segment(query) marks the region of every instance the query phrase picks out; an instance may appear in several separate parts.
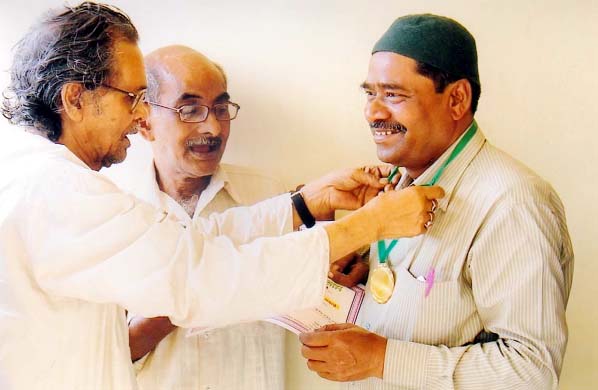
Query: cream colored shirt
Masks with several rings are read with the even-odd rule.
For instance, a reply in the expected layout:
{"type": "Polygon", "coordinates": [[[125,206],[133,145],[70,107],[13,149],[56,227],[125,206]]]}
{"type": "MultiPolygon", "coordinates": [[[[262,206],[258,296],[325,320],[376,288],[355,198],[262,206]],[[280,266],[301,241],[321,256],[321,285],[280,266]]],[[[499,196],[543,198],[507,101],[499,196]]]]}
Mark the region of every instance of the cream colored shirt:
{"type": "Polygon", "coordinates": [[[68,389],[91,390],[125,390],[137,388],[128,346],[128,331],[124,308],[147,317],[166,315],[176,324],[182,326],[221,326],[245,320],[252,320],[299,308],[315,306],[323,299],[329,256],[327,233],[321,228],[275,237],[292,229],[292,210],[289,196],[281,196],[250,207],[232,209],[186,225],[168,214],[122,192],[104,176],[91,170],[66,148],[9,126],[4,126],[0,154],[0,341],[0,385],[3,390],[68,389]]]}
{"type": "MultiPolygon", "coordinates": [[[[212,330],[193,337],[186,337],[187,329],[177,328],[157,345],[156,349],[136,362],[138,384],[141,390],[214,390],[218,389],[231,390],[279,390],[284,388],[284,329],[266,322],[251,322],[212,330]]],[[[221,163],[207,187],[200,196],[192,219],[204,218],[215,212],[220,212],[239,205],[249,205],[284,191],[280,183],[268,177],[246,168],[221,163]]],[[[153,162],[143,175],[128,175],[132,180],[125,183],[117,182],[121,187],[160,208],[168,210],[187,224],[192,220],[182,207],[173,199],[158,188],[153,162]]]]}
{"type": "MultiPolygon", "coordinates": [[[[387,304],[377,304],[368,292],[357,324],[388,338],[383,380],[372,378],[346,385],[351,389],[483,389],[556,389],[567,340],[565,309],[571,286],[573,267],[573,254],[561,202],[553,189],[529,169],[487,143],[480,130],[463,151],[446,169],[437,184],[445,188],[446,196],[440,201],[434,224],[425,235],[399,241],[388,260],[396,278],[394,293],[387,304]],[[426,297],[432,268],[436,279],[426,297]]],[[[454,145],[413,183],[426,184],[453,150],[454,145]]],[[[377,247],[375,243],[371,248],[371,267],[378,264],[377,247]]],[[[399,184],[408,185],[410,180],[405,176],[399,184]]]]}

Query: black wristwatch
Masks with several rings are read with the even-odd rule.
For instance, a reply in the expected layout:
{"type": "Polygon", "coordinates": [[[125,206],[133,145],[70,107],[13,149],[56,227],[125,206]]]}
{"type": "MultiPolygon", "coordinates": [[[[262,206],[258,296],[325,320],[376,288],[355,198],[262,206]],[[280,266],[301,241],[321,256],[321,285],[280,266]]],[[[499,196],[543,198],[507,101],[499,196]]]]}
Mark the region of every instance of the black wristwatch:
{"type": "Polygon", "coordinates": [[[316,221],[312,214],[309,210],[301,193],[301,192],[297,191],[291,195],[291,199],[297,212],[303,223],[308,229],[314,226],[316,221]]]}

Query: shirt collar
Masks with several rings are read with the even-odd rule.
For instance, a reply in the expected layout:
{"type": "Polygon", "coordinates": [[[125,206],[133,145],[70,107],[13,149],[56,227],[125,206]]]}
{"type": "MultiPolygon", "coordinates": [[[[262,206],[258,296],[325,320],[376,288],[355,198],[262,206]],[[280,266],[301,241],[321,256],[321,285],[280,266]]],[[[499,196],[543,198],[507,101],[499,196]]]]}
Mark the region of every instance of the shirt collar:
{"type": "Polygon", "coordinates": [[[238,191],[241,183],[236,183],[229,173],[229,166],[226,164],[220,163],[213,177],[215,177],[223,183],[223,188],[231,197],[236,203],[240,204],[244,203],[243,200],[238,191]]]}
{"type": "MultiPolygon", "coordinates": [[[[220,164],[212,176],[208,185],[202,192],[198,201],[194,215],[199,215],[216,196],[222,190],[226,191],[236,203],[242,203],[239,195],[236,189],[237,186],[232,183],[227,172],[227,168],[225,164],[220,164]]],[[[155,206],[165,209],[169,209],[167,199],[175,203],[174,199],[170,198],[167,194],[161,191],[157,183],[155,163],[152,158],[151,163],[147,168],[146,178],[141,188],[137,189],[141,197],[155,206]]]]}
{"type": "MultiPolygon", "coordinates": [[[[457,183],[473,159],[478,153],[485,143],[486,139],[479,127],[472,138],[462,151],[458,155],[446,168],[438,180],[436,184],[442,187],[445,192],[445,196],[438,201],[438,205],[441,210],[446,211],[457,183]]],[[[473,121],[470,126],[429,168],[420,175],[417,179],[413,180],[413,185],[422,185],[430,182],[437,171],[448,158],[458,143],[464,136],[473,124],[473,121]]]]}
{"type": "Polygon", "coordinates": [[[166,209],[165,205],[160,195],[162,193],[158,185],[156,175],[155,167],[153,158],[146,168],[146,171],[144,177],[145,178],[141,183],[140,188],[134,189],[135,193],[146,201],[150,203],[156,207],[160,207],[166,209]]]}

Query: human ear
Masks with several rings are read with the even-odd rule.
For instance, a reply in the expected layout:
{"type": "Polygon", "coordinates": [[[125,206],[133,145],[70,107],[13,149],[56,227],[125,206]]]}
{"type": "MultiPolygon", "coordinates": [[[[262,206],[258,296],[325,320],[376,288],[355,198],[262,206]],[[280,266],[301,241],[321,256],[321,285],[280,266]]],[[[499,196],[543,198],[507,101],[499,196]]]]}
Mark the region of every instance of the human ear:
{"type": "Polygon", "coordinates": [[[83,113],[81,101],[81,97],[84,91],[84,87],[79,83],[65,83],[61,89],[61,97],[62,109],[65,115],[67,115],[70,120],[76,122],[80,122],[83,118],[83,113]]]}
{"type": "Polygon", "coordinates": [[[472,93],[471,86],[468,80],[464,79],[460,79],[449,86],[449,101],[450,109],[453,120],[459,120],[465,116],[469,112],[470,112],[472,100],[472,93]]]}

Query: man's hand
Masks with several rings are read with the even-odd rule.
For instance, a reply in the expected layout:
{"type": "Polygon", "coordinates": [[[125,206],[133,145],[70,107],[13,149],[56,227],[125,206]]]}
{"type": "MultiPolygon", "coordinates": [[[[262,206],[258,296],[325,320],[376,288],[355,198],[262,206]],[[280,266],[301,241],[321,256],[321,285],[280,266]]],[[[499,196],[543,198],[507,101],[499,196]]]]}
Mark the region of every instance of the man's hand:
{"type": "Polygon", "coordinates": [[[324,227],[328,235],[330,252],[329,258],[331,263],[369,243],[379,240],[388,238],[411,237],[422,233],[433,224],[434,215],[437,199],[445,196],[442,188],[437,186],[425,187],[414,186],[402,190],[385,192],[377,196],[360,209],[324,227]]]}
{"type": "Polygon", "coordinates": [[[129,345],[131,353],[131,357],[132,361],[136,361],[154,349],[160,341],[176,328],[170,321],[168,317],[158,317],[152,318],[134,317],[129,324],[129,345]]]}
{"type": "Polygon", "coordinates": [[[433,204],[437,199],[444,197],[444,190],[438,186],[413,186],[401,190],[384,192],[367,204],[363,209],[367,209],[374,222],[378,224],[377,235],[377,239],[381,239],[403,237],[412,237],[426,232],[426,223],[430,227],[434,217],[433,204]]]}
{"type": "Polygon", "coordinates": [[[338,209],[345,210],[354,210],[362,206],[380,192],[388,182],[386,178],[389,174],[392,166],[389,165],[385,166],[376,166],[341,170],[333,172],[305,185],[301,190],[301,192],[305,200],[307,207],[317,220],[331,220],[334,215],[334,211],[338,209]]]}
{"type": "Polygon", "coordinates": [[[349,381],[365,379],[369,377],[383,378],[384,364],[387,339],[352,324],[331,324],[310,333],[302,333],[299,340],[303,343],[302,354],[307,360],[307,367],[325,379],[336,381],[349,381]]]}
{"type": "Polygon", "coordinates": [[[369,270],[369,264],[364,260],[362,256],[357,253],[352,253],[332,263],[330,267],[329,278],[330,278],[337,283],[349,288],[366,281],[369,270]]]}

